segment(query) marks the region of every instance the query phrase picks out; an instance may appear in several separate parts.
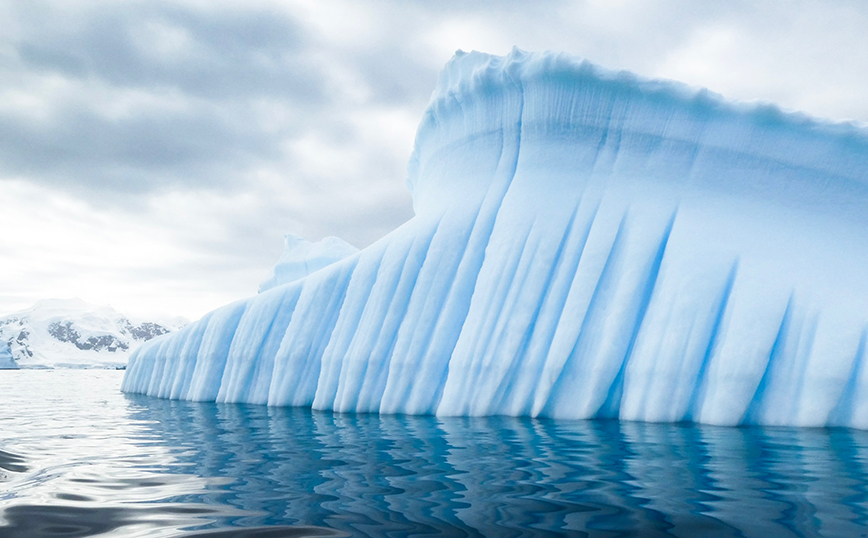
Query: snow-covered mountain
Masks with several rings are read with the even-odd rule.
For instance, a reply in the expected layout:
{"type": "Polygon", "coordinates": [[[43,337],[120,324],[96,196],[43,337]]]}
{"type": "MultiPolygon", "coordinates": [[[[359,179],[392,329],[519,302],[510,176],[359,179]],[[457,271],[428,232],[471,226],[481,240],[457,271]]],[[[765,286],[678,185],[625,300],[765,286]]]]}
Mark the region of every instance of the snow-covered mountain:
{"type": "Polygon", "coordinates": [[[119,313],[109,306],[97,306],[78,299],[46,299],[38,302],[31,308],[0,317],[0,359],[9,367],[33,368],[84,367],[121,367],[126,364],[129,354],[142,343],[183,326],[185,320],[153,321],[133,320],[119,313]]]}

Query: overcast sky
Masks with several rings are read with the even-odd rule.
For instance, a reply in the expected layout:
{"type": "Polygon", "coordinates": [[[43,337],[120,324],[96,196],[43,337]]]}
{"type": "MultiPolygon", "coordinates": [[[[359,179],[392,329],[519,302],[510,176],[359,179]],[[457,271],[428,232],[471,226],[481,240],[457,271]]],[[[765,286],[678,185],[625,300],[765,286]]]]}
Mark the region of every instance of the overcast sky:
{"type": "Polygon", "coordinates": [[[731,99],[771,101],[818,116],[868,122],[868,3],[861,1],[736,1],[726,2],[611,0],[545,2],[177,0],[168,1],[0,0],[0,315],[27,307],[40,298],[76,297],[140,316],[181,315],[193,319],[227,302],[254,294],[280,254],[286,232],[315,240],[335,234],[362,249],[412,216],[411,201],[403,180],[416,129],[441,67],[457,49],[506,54],[514,45],[527,50],[563,50],[608,67],[705,86],[731,99]]]}

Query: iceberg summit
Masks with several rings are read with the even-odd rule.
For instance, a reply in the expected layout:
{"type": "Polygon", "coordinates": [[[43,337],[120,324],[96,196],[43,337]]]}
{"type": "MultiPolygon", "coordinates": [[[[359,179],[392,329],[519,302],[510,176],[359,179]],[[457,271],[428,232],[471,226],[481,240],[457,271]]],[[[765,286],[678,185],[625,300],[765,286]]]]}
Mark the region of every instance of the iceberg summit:
{"type": "Polygon", "coordinates": [[[453,415],[518,415],[574,419],[605,417],[629,420],[868,428],[868,132],[856,126],[819,121],[770,106],[730,103],[707,91],[603,69],[564,54],[514,51],[505,57],[459,51],[443,70],[417,133],[407,179],[416,216],[374,244],[298,278],[212,312],[179,331],[147,342],[130,358],[122,390],[165,398],[304,407],[337,411],[453,415]]]}

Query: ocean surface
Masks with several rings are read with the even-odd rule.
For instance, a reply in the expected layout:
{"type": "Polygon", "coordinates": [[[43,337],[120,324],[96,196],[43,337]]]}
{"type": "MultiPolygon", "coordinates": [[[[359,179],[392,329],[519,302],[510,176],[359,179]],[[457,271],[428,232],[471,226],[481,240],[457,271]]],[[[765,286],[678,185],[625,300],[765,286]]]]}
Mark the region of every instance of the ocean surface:
{"type": "Polygon", "coordinates": [[[560,421],[502,417],[454,418],[338,414],[304,409],[170,401],[120,394],[122,371],[0,371],[0,538],[112,536],[135,537],[466,536],[758,536],[868,536],[868,432],[840,429],[732,428],[674,424],[621,423],[614,421],[560,421]]]}

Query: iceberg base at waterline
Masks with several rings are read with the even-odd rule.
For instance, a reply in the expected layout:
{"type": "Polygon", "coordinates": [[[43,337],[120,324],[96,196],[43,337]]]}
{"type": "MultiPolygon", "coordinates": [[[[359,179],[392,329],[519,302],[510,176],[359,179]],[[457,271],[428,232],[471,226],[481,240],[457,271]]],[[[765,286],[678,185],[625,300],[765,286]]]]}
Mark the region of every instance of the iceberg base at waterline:
{"type": "Polygon", "coordinates": [[[651,421],[695,421],[704,423],[868,427],[868,369],[865,364],[868,303],[868,133],[857,126],[818,121],[770,106],[730,103],[705,90],[608,71],[564,54],[513,52],[505,57],[459,52],[443,70],[419,128],[407,180],[414,202],[415,217],[376,243],[302,278],[217,310],[179,331],[146,343],[131,357],[122,390],[167,398],[303,406],[340,411],[453,415],[525,415],[574,419],[604,417],[651,421]]]}
{"type": "Polygon", "coordinates": [[[17,369],[19,368],[9,348],[8,344],[0,341],[0,370],[17,369]]]}

